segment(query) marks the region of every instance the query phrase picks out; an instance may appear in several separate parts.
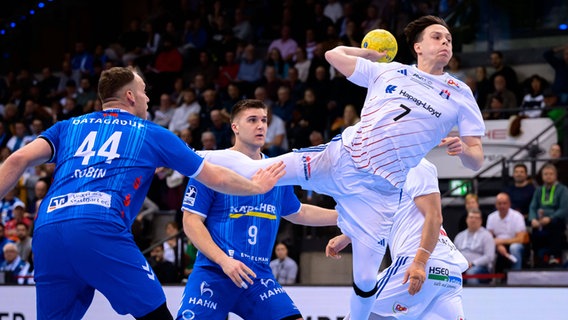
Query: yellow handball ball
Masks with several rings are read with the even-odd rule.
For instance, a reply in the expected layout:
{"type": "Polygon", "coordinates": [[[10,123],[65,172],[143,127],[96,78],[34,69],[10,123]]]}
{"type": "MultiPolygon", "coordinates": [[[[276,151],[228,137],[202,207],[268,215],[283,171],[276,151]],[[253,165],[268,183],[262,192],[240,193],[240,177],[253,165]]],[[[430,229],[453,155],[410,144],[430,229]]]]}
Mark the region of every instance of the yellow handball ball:
{"type": "Polygon", "coordinates": [[[374,29],[367,33],[363,39],[361,44],[361,48],[372,49],[381,52],[386,51],[387,55],[383,58],[379,59],[378,62],[391,62],[397,54],[398,47],[397,42],[395,38],[389,31],[382,29],[374,29]]]}

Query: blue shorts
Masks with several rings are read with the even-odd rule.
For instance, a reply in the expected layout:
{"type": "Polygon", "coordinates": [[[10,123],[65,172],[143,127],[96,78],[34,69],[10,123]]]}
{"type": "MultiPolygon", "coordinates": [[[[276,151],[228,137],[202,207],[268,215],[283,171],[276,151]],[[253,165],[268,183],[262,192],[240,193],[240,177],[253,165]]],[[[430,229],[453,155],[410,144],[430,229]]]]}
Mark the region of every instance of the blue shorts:
{"type": "Polygon", "coordinates": [[[247,320],[277,320],[293,316],[297,316],[293,319],[301,318],[301,314],[291,299],[274,277],[254,279],[253,285],[249,285],[247,289],[239,288],[219,268],[197,266],[190,275],[183,294],[181,304],[176,319],[181,320],[199,319],[218,320],[225,320],[230,311],[247,320]]]}
{"type": "Polygon", "coordinates": [[[45,225],[34,231],[33,249],[35,266],[35,275],[37,302],[37,319],[78,319],[82,318],[92,301],[95,289],[101,292],[109,301],[115,311],[120,314],[130,314],[135,317],[142,317],[166,302],[165,294],[158,280],[134,241],[131,232],[122,226],[95,220],[80,219],[45,225]]]}

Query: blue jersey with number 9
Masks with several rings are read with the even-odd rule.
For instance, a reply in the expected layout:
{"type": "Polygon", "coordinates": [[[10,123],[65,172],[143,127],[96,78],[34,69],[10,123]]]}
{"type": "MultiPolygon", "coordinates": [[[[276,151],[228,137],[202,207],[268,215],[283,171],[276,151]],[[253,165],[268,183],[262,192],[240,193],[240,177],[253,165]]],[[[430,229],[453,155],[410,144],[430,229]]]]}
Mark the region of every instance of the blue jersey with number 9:
{"type": "Polygon", "coordinates": [[[80,218],[97,219],[121,224],[129,228],[139,211],[157,167],[168,167],[176,170],[187,176],[196,176],[200,171],[204,160],[189,148],[185,143],[171,132],[153,123],[126,112],[117,109],[97,112],[58,122],[39,136],[49,142],[53,150],[53,155],[50,161],[56,164],[53,182],[39,209],[35,224],[36,229],[46,224],[80,218]]]}

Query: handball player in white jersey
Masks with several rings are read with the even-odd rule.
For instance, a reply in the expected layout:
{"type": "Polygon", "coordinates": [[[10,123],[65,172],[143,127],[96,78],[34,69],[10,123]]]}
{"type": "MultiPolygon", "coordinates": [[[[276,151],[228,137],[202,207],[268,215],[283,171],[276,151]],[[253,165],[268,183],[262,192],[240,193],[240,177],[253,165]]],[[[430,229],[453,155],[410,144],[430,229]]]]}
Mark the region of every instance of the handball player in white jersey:
{"type": "MultiPolygon", "coordinates": [[[[370,319],[425,319],[436,320],[464,318],[461,293],[462,289],[462,274],[468,267],[468,263],[464,256],[458,251],[441,226],[442,217],[436,167],[424,158],[418,165],[410,170],[404,187],[400,206],[395,216],[388,242],[393,263],[378,275],[378,290],[370,319]],[[425,266],[426,273],[422,276],[412,272],[412,268],[416,268],[420,265],[425,266]],[[434,227],[440,237],[427,236],[434,227]],[[424,247],[435,247],[432,251],[424,247]]],[[[340,259],[339,252],[349,244],[350,239],[343,234],[330,240],[326,248],[326,256],[340,259]]]]}
{"type": "Polygon", "coordinates": [[[299,150],[267,160],[251,161],[237,152],[227,153],[212,152],[204,155],[210,162],[224,165],[246,176],[250,176],[255,169],[272,161],[285,161],[287,174],[279,180],[278,185],[299,184],[302,188],[335,197],[339,214],[338,226],[352,240],[354,289],[350,302],[353,319],[367,319],[377,291],[376,276],[386,249],[385,243],[390,231],[391,220],[399,205],[401,189],[404,185],[408,171],[419,163],[431,149],[439,145],[446,146],[449,156],[458,156],[464,166],[477,171],[483,163],[483,152],[481,141],[485,128],[479,108],[468,86],[464,83],[443,71],[452,56],[451,35],[445,22],[438,17],[424,16],[410,23],[405,29],[405,35],[417,60],[417,65],[406,65],[394,62],[388,63],[374,62],[386,54],[368,49],[340,46],[326,52],[326,60],[352,82],[368,89],[365,103],[361,112],[361,121],[334,138],[328,144],[299,150]],[[459,137],[447,137],[454,125],[458,127],[459,137]]]}

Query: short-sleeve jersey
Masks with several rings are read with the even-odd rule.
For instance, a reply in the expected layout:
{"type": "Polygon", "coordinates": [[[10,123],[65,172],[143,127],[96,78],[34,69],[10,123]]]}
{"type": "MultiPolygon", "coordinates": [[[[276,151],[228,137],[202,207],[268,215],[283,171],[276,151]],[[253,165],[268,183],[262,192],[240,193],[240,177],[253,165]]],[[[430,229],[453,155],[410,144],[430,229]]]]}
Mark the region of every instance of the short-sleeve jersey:
{"type": "Polygon", "coordinates": [[[52,147],[53,155],[50,161],[56,164],[53,182],[45,198],[41,203],[35,223],[35,228],[51,223],[80,218],[87,218],[119,223],[129,229],[140,209],[153,177],[156,167],[169,167],[189,176],[198,175],[203,165],[203,159],[190,149],[184,142],[169,131],[153,123],[117,109],[96,112],[56,123],[41,135],[52,147]]]}
{"type": "Polygon", "coordinates": [[[493,233],[496,238],[503,239],[510,239],[515,237],[517,233],[526,231],[525,220],[523,215],[519,212],[513,209],[509,208],[507,215],[502,219],[499,214],[499,211],[496,211],[490,214],[487,219],[486,229],[493,233]]]}
{"type": "MultiPolygon", "coordinates": [[[[418,165],[410,170],[402,194],[400,207],[394,218],[393,225],[389,239],[389,245],[393,261],[400,256],[414,256],[418,247],[420,246],[421,235],[425,219],[423,215],[415,204],[414,199],[419,196],[426,195],[439,192],[436,167],[424,158],[418,165]]],[[[441,228],[438,242],[430,258],[442,260],[460,266],[464,271],[468,266],[468,262],[458,250],[448,237],[444,229],[441,228]]]]}
{"type": "MultiPolygon", "coordinates": [[[[205,217],[205,225],[211,235],[214,242],[228,255],[243,262],[255,272],[258,277],[273,277],[269,265],[281,217],[299,212],[301,204],[295,194],[292,186],[275,187],[266,194],[251,196],[236,196],[219,193],[205,186],[194,179],[190,179],[184,197],[182,209],[205,217]]],[[[219,268],[217,264],[211,261],[204,255],[198,252],[194,266],[211,266],[219,268]]]]}
{"type": "Polygon", "coordinates": [[[485,131],[484,123],[478,106],[469,87],[464,83],[448,74],[434,75],[423,72],[416,67],[393,62],[389,63],[376,63],[358,57],[354,73],[348,79],[352,82],[367,89],[366,99],[361,112],[360,128],[342,135],[344,144],[349,151],[354,162],[358,168],[383,177],[396,187],[402,187],[409,169],[417,165],[422,158],[445,138],[454,126],[458,126],[460,136],[483,136],[485,131]]]}

